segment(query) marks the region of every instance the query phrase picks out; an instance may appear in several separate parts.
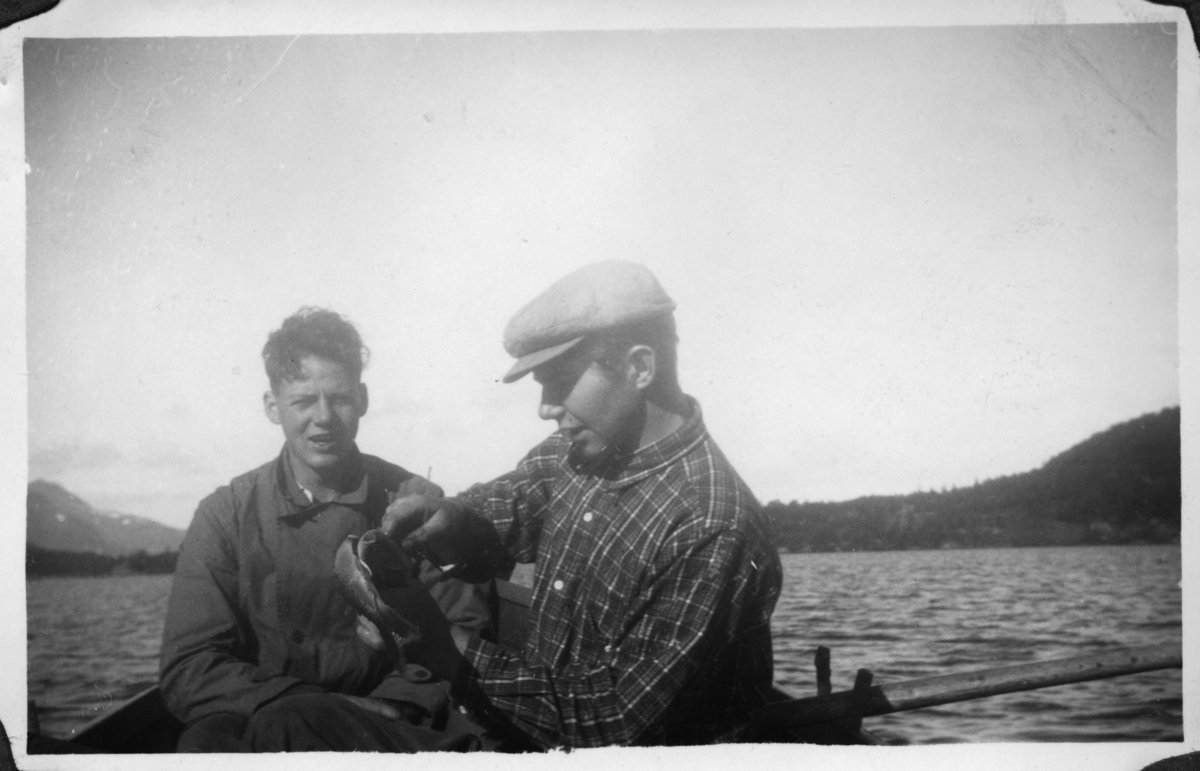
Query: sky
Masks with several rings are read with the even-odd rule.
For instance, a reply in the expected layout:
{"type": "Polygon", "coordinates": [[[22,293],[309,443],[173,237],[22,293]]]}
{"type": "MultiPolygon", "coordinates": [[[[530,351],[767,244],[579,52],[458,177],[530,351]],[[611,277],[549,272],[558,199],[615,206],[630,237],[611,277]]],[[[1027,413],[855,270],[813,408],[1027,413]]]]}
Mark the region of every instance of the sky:
{"type": "Polygon", "coordinates": [[[633,259],[649,266],[678,305],[681,383],[700,403],[712,435],[761,500],[820,501],[946,488],[1031,469],[1103,428],[1180,402],[1176,201],[1176,39],[1171,24],[1108,25],[81,39],[27,39],[24,51],[26,159],[26,320],[29,478],[54,480],[92,504],[186,527],[199,500],[227,480],[275,457],[283,437],[263,415],[261,349],[268,333],[304,304],[333,308],[357,324],[372,355],[364,376],[372,399],[358,445],[456,491],[505,472],[554,427],[537,419],[537,385],[499,383],[511,361],[499,341],[509,316],[568,270],[605,258],[633,259]]]}
{"type": "MultiPolygon", "coordinates": [[[[0,392],[14,405],[0,488],[18,501],[28,478],[54,479],[95,505],[183,526],[204,494],[278,453],[282,436],[262,415],[261,343],[299,305],[329,305],[356,321],[373,353],[360,445],[455,489],[506,471],[551,428],[535,418],[536,387],[498,383],[510,363],[499,342],[504,323],[527,300],[571,268],[611,256],[643,261],[679,303],[681,374],[716,439],[762,500],[831,500],[949,486],[1028,469],[1105,427],[1178,402],[1195,388],[1200,272],[1196,186],[1199,65],[1180,10],[1138,0],[922,0],[918,3],[741,1],[442,0],[438,3],[134,0],[95,4],[64,2],[40,18],[0,30],[0,358],[0,392]]],[[[1135,768],[1196,747],[1198,673],[1184,670],[1186,744],[919,746],[884,758],[888,768],[1135,768]]],[[[858,769],[865,754],[818,748],[728,748],[588,755],[633,766],[794,765],[799,756],[827,769],[858,769]]],[[[19,732],[26,711],[21,538],[0,540],[7,568],[0,690],[4,726],[19,732]]],[[[1197,420],[1184,408],[1184,599],[1198,580],[1192,507],[1197,420]]],[[[121,768],[159,768],[161,759],[124,757],[121,768]]],[[[1195,618],[1185,613],[1185,646],[1192,655],[1195,618]]],[[[408,763],[444,769],[446,760],[428,755],[408,763]]]]}

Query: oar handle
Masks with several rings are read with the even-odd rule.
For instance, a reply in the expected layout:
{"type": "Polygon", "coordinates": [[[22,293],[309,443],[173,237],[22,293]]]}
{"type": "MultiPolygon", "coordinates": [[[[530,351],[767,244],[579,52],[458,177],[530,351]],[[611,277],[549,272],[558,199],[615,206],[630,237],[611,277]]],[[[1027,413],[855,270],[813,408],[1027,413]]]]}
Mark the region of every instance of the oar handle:
{"type": "Polygon", "coordinates": [[[791,700],[766,706],[755,717],[754,724],[760,728],[795,727],[843,719],[861,709],[861,716],[867,717],[1008,693],[1163,669],[1182,667],[1182,648],[1174,643],[1153,646],[1119,649],[1098,654],[898,682],[893,684],[873,686],[865,696],[856,697],[852,691],[842,691],[823,696],[791,700]]]}

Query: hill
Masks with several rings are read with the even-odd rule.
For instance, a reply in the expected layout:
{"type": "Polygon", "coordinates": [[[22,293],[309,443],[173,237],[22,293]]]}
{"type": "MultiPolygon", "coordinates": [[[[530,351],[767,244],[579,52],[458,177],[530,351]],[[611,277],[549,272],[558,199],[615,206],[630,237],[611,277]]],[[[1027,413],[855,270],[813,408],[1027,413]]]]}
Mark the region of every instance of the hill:
{"type": "Polygon", "coordinates": [[[770,503],[765,507],[775,526],[780,547],[798,551],[826,551],[1149,543],[1173,543],[1179,541],[1181,505],[1180,408],[1174,407],[1121,423],[1095,435],[1056,456],[1036,470],[981,482],[969,488],[894,496],[873,496],[840,503],[770,503]]]}
{"type": "Polygon", "coordinates": [[[178,551],[185,532],[145,518],[119,513],[97,511],[84,501],[55,483],[36,479],[27,486],[27,547],[52,552],[79,552],[114,557],[127,557],[141,552],[151,554],[178,551]]]}

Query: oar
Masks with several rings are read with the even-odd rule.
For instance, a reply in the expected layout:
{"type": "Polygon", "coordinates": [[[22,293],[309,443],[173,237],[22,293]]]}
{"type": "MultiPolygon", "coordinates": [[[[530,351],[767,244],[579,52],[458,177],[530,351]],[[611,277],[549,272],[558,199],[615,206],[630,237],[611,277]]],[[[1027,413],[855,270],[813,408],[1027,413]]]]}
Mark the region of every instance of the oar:
{"type": "Polygon", "coordinates": [[[1179,645],[1163,645],[1119,649],[1098,654],[904,681],[892,684],[872,686],[867,692],[856,697],[853,691],[836,692],[829,695],[791,700],[768,705],[757,714],[753,722],[757,728],[787,728],[827,722],[857,715],[868,717],[1009,693],[1149,671],[1182,667],[1182,653],[1179,645]]]}

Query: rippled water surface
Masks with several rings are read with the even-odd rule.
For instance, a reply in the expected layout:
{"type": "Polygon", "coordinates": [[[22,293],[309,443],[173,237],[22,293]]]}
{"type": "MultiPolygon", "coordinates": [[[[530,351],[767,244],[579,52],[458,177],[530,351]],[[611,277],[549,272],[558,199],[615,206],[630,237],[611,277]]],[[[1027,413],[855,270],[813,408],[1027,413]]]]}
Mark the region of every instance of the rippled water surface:
{"type": "MultiPolygon", "coordinates": [[[[875,684],[1102,652],[1117,647],[1181,642],[1181,559],[1178,545],[783,555],[784,590],[774,617],[777,682],[798,696],[815,695],[814,651],[820,644],[832,649],[833,690],[851,689],[857,668],[871,669],[875,684]]],[[[1180,670],[1168,670],[1005,695],[864,720],[864,726],[889,743],[1056,741],[1182,741],[1182,690],[1180,670]]]]}
{"type": "Polygon", "coordinates": [[[28,698],[36,701],[41,731],[47,735],[65,739],[89,721],[157,682],[158,657],[171,575],[101,577],[50,577],[27,581],[28,698]]]}
{"type": "MultiPolygon", "coordinates": [[[[786,582],[774,619],[777,681],[798,696],[815,694],[814,651],[819,644],[831,648],[834,690],[850,689],[857,668],[869,668],[879,683],[1099,652],[1119,646],[1181,641],[1180,552],[1177,546],[1118,547],[783,555],[786,582]]],[[[27,581],[29,633],[29,698],[37,701],[42,732],[60,739],[155,682],[161,631],[171,579],[168,575],[93,578],[46,578],[27,581]]],[[[890,744],[999,741],[1180,741],[1182,737],[1182,695],[1179,669],[1014,694],[868,719],[864,725],[890,744]]]]}

